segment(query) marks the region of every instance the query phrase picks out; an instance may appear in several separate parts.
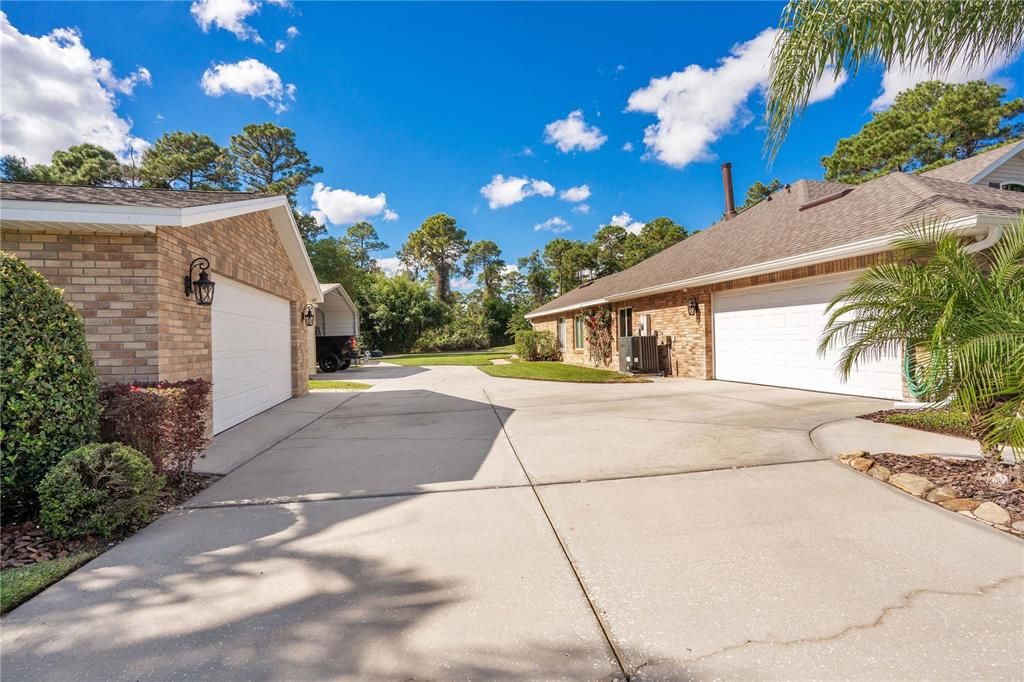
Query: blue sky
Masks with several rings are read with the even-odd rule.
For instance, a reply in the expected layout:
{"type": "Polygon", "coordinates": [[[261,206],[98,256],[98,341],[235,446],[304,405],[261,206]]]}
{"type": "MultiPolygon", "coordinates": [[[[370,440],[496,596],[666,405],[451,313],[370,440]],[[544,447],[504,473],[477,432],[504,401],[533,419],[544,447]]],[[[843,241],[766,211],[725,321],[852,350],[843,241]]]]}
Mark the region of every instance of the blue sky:
{"type": "MultiPolygon", "coordinates": [[[[762,156],[763,55],[782,5],[773,3],[348,4],[234,0],[220,3],[4,3],[3,152],[40,156],[85,136],[116,146],[134,138],[141,145],[172,129],[198,130],[224,144],[247,122],[271,121],[295,129],[299,143],[324,170],[316,202],[309,188],[300,195],[303,206],[335,219],[335,234],[354,216],[371,219],[393,249],[430,213],[448,212],[476,239],[496,240],[510,261],[540,247],[556,233],[535,226],[572,227],[561,236],[584,239],[615,216],[627,224],[666,215],[694,231],[713,223],[723,211],[719,163],[732,161],[738,197],[753,180],[821,178],[820,156],[830,153],[837,139],[855,132],[870,118],[870,111],[921,74],[869,70],[838,88],[828,87],[797,124],[771,170],[762,156]],[[502,190],[489,201],[480,191],[489,185],[502,190]],[[586,185],[591,195],[579,189],[567,200],[560,193],[586,185]]],[[[982,73],[1009,86],[1011,96],[1019,96],[1024,67],[1008,58],[982,73]]],[[[953,73],[952,81],[980,74],[953,73]]]]}

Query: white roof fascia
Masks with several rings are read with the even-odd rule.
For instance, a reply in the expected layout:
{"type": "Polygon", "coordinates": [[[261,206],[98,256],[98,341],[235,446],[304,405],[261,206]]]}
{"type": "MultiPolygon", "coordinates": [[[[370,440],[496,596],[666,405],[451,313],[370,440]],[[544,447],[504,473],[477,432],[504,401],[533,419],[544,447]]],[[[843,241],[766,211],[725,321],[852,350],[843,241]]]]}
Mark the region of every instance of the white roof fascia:
{"type": "MultiPolygon", "coordinates": [[[[709,274],[636,290],[626,292],[550,310],[524,315],[528,320],[596,305],[632,299],[650,295],[738,279],[879,252],[887,249],[895,239],[903,235],[901,231],[819,250],[709,274]]],[[[947,222],[946,227],[970,234],[978,229],[1004,224],[1008,219],[1004,216],[983,216],[975,215],[947,222]]]]}
{"type": "Polygon", "coordinates": [[[968,184],[976,184],[997,169],[1012,159],[1019,153],[1024,152],[1024,139],[1017,143],[1008,146],[1007,153],[994,162],[990,164],[984,169],[976,175],[966,182],[968,184]]]}

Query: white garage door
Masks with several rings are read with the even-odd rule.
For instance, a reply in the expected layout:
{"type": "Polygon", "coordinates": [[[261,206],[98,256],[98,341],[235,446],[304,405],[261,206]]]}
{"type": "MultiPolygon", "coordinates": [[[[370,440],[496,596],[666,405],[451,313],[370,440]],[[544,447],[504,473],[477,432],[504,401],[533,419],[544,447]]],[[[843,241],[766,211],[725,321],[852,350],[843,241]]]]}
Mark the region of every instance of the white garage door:
{"type": "Polygon", "coordinates": [[[900,358],[889,358],[860,364],[847,381],[843,381],[835,368],[840,351],[834,349],[821,358],[817,353],[818,343],[827,319],[825,309],[829,301],[850,283],[855,273],[796,281],[783,285],[769,285],[715,294],[713,299],[715,370],[716,379],[896,399],[902,398],[900,358]]]}
{"type": "Polygon", "coordinates": [[[291,397],[292,389],[291,364],[291,323],[288,301],[221,277],[217,277],[212,312],[213,431],[218,433],[291,397]]]}

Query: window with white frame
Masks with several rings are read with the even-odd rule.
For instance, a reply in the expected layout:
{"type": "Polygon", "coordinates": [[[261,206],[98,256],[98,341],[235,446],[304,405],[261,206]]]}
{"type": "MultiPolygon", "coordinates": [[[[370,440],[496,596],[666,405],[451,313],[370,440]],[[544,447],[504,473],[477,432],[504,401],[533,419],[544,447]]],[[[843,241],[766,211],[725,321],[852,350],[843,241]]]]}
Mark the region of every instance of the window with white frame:
{"type": "Polygon", "coordinates": [[[632,308],[620,308],[618,312],[618,333],[619,337],[628,337],[633,335],[632,318],[632,308]]]}

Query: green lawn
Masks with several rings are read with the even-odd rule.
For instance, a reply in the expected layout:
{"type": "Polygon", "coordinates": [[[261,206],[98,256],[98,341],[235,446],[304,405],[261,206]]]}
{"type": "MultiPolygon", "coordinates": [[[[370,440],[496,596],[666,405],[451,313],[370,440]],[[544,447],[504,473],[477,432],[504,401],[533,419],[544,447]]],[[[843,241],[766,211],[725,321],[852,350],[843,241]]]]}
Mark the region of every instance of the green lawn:
{"type": "Polygon", "coordinates": [[[0,570],[0,613],[5,613],[21,604],[70,573],[97,555],[95,551],[83,551],[68,557],[56,559],[18,568],[0,570]]]}
{"type": "Polygon", "coordinates": [[[407,366],[452,365],[475,366],[489,366],[492,359],[508,359],[513,352],[510,347],[480,351],[410,354],[384,358],[384,362],[407,366]]]}
{"type": "Polygon", "coordinates": [[[969,419],[965,413],[940,410],[923,410],[901,413],[893,413],[885,416],[885,422],[892,424],[964,437],[972,438],[969,419]]]}
{"type": "Polygon", "coordinates": [[[622,374],[617,372],[556,362],[514,362],[507,365],[480,366],[480,370],[493,377],[580,383],[648,383],[650,379],[622,374]]]}
{"type": "Polygon", "coordinates": [[[326,390],[365,390],[371,388],[370,384],[359,382],[339,380],[309,380],[309,391],[326,390]]]}

